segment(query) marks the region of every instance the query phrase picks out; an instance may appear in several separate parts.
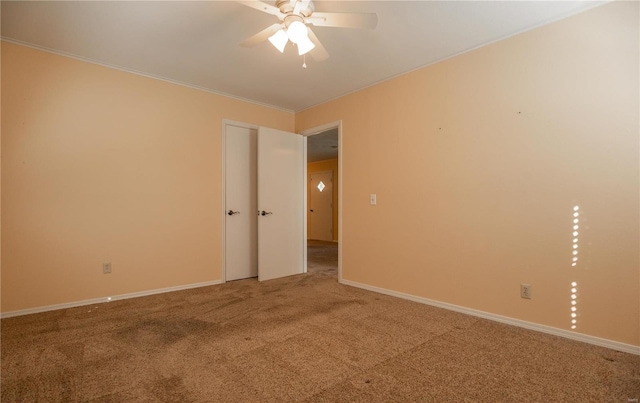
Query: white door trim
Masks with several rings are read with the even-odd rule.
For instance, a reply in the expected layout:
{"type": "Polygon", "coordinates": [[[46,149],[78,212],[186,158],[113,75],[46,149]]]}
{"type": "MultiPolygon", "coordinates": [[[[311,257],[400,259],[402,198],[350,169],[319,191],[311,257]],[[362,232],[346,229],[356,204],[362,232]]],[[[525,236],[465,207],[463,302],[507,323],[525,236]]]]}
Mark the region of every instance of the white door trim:
{"type": "MultiPolygon", "coordinates": [[[[342,217],[343,213],[342,196],[343,195],[342,186],[343,182],[342,177],[343,166],[342,125],[342,121],[339,120],[301,131],[300,134],[306,137],[336,128],[338,129],[338,171],[336,176],[338,183],[337,191],[338,191],[338,252],[338,282],[342,282],[342,248],[343,244],[342,227],[342,217]]],[[[304,164],[305,191],[304,200],[304,209],[305,213],[304,222],[305,227],[304,229],[305,243],[306,241],[307,227],[306,227],[308,204],[306,190],[308,185],[307,180],[307,150],[305,141],[304,164]]],[[[305,245],[305,253],[304,260],[306,273],[307,252],[306,243],[305,245]]],[[[334,182],[334,191],[336,190],[334,182]]]]}
{"type": "Polygon", "coordinates": [[[301,133],[300,133],[303,137],[303,233],[303,273],[308,273],[308,253],[307,230],[308,232],[307,222],[308,218],[307,213],[308,204],[307,189],[308,184],[307,177],[308,173],[307,166],[307,160],[308,144],[307,137],[301,133]]]}

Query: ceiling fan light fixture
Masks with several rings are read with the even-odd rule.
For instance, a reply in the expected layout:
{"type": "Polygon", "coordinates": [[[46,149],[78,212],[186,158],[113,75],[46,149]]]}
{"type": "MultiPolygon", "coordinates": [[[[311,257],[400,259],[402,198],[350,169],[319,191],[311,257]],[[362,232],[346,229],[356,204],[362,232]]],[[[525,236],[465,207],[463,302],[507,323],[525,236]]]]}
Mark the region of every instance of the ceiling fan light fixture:
{"type": "Polygon", "coordinates": [[[269,42],[278,50],[282,53],[284,52],[284,49],[288,41],[288,36],[283,29],[279,29],[278,31],[268,38],[269,42]]]}
{"type": "Polygon", "coordinates": [[[299,55],[303,55],[315,48],[315,44],[307,37],[306,37],[302,40],[301,40],[296,44],[298,48],[298,51],[299,55]]]}
{"type": "Polygon", "coordinates": [[[308,40],[308,28],[302,22],[298,21],[294,21],[288,26],[287,33],[288,37],[290,41],[296,44],[302,41],[308,40]]]}

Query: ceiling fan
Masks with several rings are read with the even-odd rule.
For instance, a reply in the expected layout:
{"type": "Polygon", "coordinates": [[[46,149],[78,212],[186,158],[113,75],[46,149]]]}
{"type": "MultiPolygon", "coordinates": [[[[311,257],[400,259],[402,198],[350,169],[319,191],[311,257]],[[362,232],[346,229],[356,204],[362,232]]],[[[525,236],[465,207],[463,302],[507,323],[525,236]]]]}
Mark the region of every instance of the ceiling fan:
{"type": "Polygon", "coordinates": [[[308,25],[324,27],[334,27],[368,29],[374,29],[377,25],[377,15],[373,13],[347,13],[315,12],[312,0],[277,0],[275,6],[259,1],[237,1],[244,5],[275,16],[281,21],[272,25],[241,42],[241,46],[251,47],[268,39],[271,44],[282,53],[289,40],[297,46],[299,55],[304,55],[313,50],[311,55],[317,62],[328,58],[329,54],[308,25]]]}

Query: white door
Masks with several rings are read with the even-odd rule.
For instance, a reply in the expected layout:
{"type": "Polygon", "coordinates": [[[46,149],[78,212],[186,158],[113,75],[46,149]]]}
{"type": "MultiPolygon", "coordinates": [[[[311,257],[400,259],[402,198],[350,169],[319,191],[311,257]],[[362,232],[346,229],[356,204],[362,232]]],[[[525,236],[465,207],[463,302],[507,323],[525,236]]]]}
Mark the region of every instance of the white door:
{"type": "Polygon", "coordinates": [[[262,281],[302,273],[304,269],[304,249],[305,245],[304,230],[304,137],[296,134],[260,127],[258,133],[258,211],[258,279],[262,281]]]}
{"type": "Polygon", "coordinates": [[[255,277],[258,275],[257,238],[257,130],[238,126],[226,125],[225,130],[225,255],[225,277],[226,281],[255,277]]]}
{"type": "Polygon", "coordinates": [[[333,241],[333,171],[324,171],[310,174],[309,182],[308,225],[309,229],[308,234],[309,239],[329,241],[333,241]]]}

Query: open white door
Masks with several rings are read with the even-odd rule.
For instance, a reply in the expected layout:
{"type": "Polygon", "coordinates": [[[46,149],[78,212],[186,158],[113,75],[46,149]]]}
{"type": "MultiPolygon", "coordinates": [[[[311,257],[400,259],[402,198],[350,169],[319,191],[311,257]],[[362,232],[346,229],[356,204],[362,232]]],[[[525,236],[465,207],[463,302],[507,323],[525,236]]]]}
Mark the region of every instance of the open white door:
{"type": "Polygon", "coordinates": [[[260,127],[258,131],[258,263],[258,280],[262,281],[297,274],[303,273],[304,265],[304,136],[268,128],[260,127]]]}

